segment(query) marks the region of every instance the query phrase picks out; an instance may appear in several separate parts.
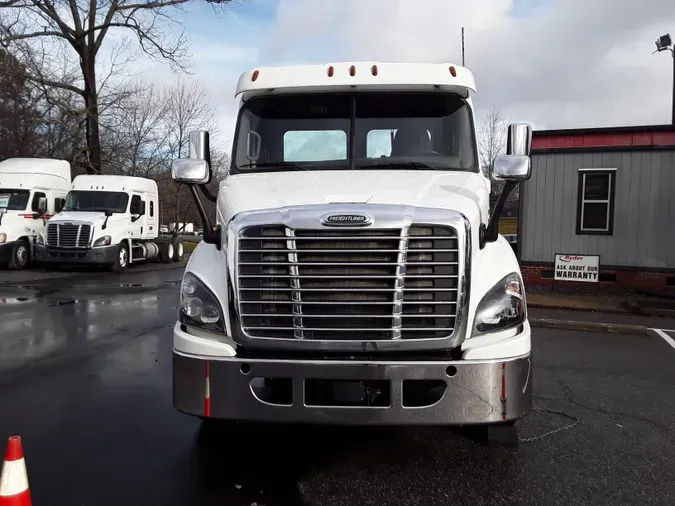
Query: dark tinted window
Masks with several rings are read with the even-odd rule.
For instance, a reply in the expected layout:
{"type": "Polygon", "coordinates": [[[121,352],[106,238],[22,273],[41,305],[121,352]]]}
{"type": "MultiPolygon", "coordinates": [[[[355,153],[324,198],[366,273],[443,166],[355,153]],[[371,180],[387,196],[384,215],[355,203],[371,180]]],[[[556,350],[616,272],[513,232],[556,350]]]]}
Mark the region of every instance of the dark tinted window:
{"type": "Polygon", "coordinates": [[[114,213],[125,213],[129,199],[127,193],[121,192],[93,191],[79,190],[71,190],[67,196],[63,211],[96,211],[101,212],[110,211],[114,213]]]}
{"type": "Polygon", "coordinates": [[[12,189],[0,188],[0,207],[3,207],[6,202],[6,209],[9,210],[21,211],[26,209],[30,196],[30,191],[28,190],[12,189]]]}
{"type": "MultiPolygon", "coordinates": [[[[238,120],[233,170],[237,171],[346,169],[353,165],[355,169],[415,162],[441,170],[478,170],[471,112],[466,102],[457,95],[434,93],[363,93],[359,94],[309,94],[259,97],[249,100],[243,107],[238,120]]],[[[420,168],[411,164],[400,168],[420,168]]]]}

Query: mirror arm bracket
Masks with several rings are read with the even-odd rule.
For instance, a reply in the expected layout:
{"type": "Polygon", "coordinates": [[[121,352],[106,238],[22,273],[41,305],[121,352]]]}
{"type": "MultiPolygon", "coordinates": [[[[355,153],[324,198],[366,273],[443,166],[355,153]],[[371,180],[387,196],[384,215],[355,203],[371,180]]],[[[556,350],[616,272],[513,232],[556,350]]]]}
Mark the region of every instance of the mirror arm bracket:
{"type": "Polygon", "coordinates": [[[508,196],[519,183],[511,181],[507,181],[504,186],[493,209],[487,226],[482,225],[480,232],[480,249],[483,249],[487,243],[496,242],[499,236],[499,220],[508,196]]]}
{"type": "Polygon", "coordinates": [[[193,184],[189,184],[188,186],[191,192],[201,218],[203,223],[203,242],[210,244],[214,244],[218,250],[221,250],[221,229],[220,225],[213,227],[202,202],[197,189],[197,185],[193,184]]]}
{"type": "Polygon", "coordinates": [[[206,185],[202,184],[201,186],[200,184],[200,188],[205,197],[210,201],[214,203],[218,202],[217,201],[217,196],[213,195],[210,191],[206,185]]]}

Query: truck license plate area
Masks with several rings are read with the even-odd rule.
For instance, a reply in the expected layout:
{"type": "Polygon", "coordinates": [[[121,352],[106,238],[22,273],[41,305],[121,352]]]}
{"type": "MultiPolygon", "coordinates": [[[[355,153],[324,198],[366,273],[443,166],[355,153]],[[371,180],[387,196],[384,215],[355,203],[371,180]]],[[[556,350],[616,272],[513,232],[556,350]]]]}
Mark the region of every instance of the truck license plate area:
{"type": "Polygon", "coordinates": [[[389,407],[391,403],[391,385],[389,380],[368,380],[362,381],[350,380],[305,379],[305,405],[315,407],[326,406],[357,407],[389,407]]]}

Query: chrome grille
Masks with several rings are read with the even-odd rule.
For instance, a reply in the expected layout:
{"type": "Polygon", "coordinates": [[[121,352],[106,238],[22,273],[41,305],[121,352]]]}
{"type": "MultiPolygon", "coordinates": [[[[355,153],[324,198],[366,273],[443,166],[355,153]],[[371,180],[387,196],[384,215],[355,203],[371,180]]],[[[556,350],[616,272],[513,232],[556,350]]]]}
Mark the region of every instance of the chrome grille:
{"type": "Polygon", "coordinates": [[[48,246],[66,248],[88,248],[91,231],[91,225],[87,224],[62,224],[48,223],[47,228],[47,234],[46,241],[48,246]]]}
{"type": "Polygon", "coordinates": [[[408,227],[393,229],[294,229],[279,225],[255,226],[240,231],[237,263],[239,306],[242,330],[251,337],[335,340],[380,340],[445,338],[452,334],[456,323],[459,271],[458,237],[455,229],[447,226],[415,224],[408,227]]]}

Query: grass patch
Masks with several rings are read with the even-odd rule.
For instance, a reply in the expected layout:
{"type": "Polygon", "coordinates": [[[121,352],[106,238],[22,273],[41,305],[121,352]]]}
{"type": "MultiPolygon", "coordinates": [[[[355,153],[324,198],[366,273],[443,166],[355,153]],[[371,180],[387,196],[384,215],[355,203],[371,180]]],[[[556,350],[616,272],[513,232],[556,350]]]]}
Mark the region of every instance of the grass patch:
{"type": "Polygon", "coordinates": [[[501,218],[499,222],[499,232],[501,235],[512,234],[517,234],[517,218],[501,218]]]}
{"type": "Polygon", "coordinates": [[[195,249],[199,243],[195,242],[184,242],[183,244],[185,253],[192,253],[195,249]]]}

